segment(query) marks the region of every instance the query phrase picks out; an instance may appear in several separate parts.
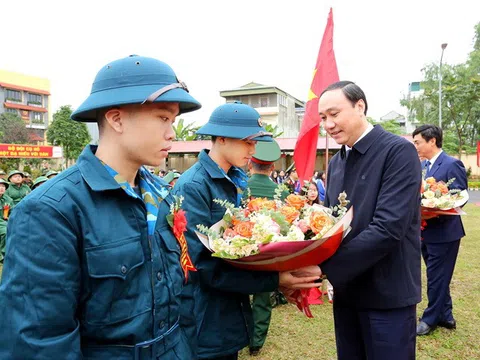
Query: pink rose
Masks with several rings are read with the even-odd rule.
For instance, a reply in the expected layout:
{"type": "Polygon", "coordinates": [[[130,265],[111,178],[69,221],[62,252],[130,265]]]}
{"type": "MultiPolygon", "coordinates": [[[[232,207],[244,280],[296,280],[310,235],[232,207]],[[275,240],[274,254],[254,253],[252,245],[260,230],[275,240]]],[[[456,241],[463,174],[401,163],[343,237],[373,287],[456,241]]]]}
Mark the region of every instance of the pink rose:
{"type": "Polygon", "coordinates": [[[298,221],[297,225],[303,233],[307,233],[306,232],[311,229],[310,228],[305,220],[302,219],[298,221]]]}

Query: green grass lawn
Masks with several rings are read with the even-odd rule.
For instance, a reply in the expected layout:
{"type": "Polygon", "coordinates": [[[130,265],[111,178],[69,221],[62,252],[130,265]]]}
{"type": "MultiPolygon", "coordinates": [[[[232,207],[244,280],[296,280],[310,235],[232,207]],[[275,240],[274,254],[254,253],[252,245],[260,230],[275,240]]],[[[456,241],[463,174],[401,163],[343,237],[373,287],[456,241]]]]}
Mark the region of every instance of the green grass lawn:
{"type": "MultiPolygon", "coordinates": [[[[463,217],[467,235],[462,241],[451,286],[451,294],[454,306],[454,313],[457,323],[457,330],[437,329],[432,335],[417,338],[417,359],[425,360],[430,359],[480,359],[480,207],[473,205],[468,205],[463,209],[469,214],[463,217]]],[[[311,306],[315,318],[308,319],[296,309],[295,305],[284,305],[274,309],[268,337],[264,347],[259,355],[251,358],[261,360],[336,359],[335,341],[333,324],[332,307],[324,297],[324,304],[311,306]]],[[[425,270],[423,266],[423,277],[422,281],[423,295],[423,301],[418,306],[418,316],[422,313],[427,304],[425,270]]],[[[248,350],[244,349],[241,354],[240,359],[249,359],[248,350]]]]}
{"type": "MultiPolygon", "coordinates": [[[[480,219],[480,207],[468,205],[464,208],[468,215],[463,217],[467,235],[462,241],[455,271],[451,286],[451,293],[454,305],[454,315],[457,321],[457,330],[451,331],[444,329],[437,329],[432,335],[418,338],[417,343],[417,359],[480,359],[480,219]]],[[[325,300],[324,305],[311,306],[315,318],[309,320],[292,305],[284,305],[274,309],[270,331],[265,345],[260,354],[254,359],[263,360],[336,359],[335,343],[331,305],[325,300]]],[[[423,301],[418,307],[419,316],[426,306],[426,280],[424,275],[423,280],[423,301]]],[[[250,359],[247,348],[240,354],[240,359],[250,359]]],[[[2,269],[0,265],[0,277],[2,269]]]]}

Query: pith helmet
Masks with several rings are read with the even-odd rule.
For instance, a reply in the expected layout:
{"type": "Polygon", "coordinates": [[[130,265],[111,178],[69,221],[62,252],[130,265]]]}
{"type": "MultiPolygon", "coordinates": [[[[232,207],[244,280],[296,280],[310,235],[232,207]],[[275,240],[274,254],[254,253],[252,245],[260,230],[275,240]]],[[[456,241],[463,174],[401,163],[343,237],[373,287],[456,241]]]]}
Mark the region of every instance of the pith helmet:
{"type": "Polygon", "coordinates": [[[180,114],[200,109],[202,105],[189,94],[185,83],[178,80],[172,68],[165,63],[156,59],[134,55],[111,62],[104,66],[97,74],[92,87],[90,96],[72,113],[71,119],[84,122],[96,122],[97,110],[107,109],[111,107],[130,104],[139,104],[159,102],[169,102],[178,103],[180,108],[180,114]]]}
{"type": "Polygon", "coordinates": [[[0,178],[0,184],[4,184],[6,189],[8,189],[9,185],[10,185],[9,182],[5,181],[5,180],[0,178]]]}
{"type": "Polygon", "coordinates": [[[45,176],[39,176],[39,177],[35,179],[31,187],[32,191],[34,189],[48,180],[49,179],[45,176]]]}
{"type": "Polygon", "coordinates": [[[25,177],[23,172],[19,170],[13,170],[11,171],[10,171],[8,175],[7,180],[10,181],[10,179],[13,175],[20,174],[22,177],[23,178],[25,177]]]}
{"type": "Polygon", "coordinates": [[[201,127],[196,133],[202,135],[218,136],[239,139],[261,141],[272,141],[272,134],[267,132],[263,126],[258,112],[253,108],[248,105],[244,104],[239,101],[234,101],[236,102],[223,104],[215,109],[211,115],[207,124],[201,127]]]}

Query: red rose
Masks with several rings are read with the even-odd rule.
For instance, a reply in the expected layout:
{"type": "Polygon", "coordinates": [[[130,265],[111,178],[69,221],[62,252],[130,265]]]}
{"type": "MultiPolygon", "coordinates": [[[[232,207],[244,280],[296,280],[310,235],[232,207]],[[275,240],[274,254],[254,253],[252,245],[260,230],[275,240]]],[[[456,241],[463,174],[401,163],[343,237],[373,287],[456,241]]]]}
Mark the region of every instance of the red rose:
{"type": "Polygon", "coordinates": [[[173,222],[173,232],[176,238],[180,238],[182,234],[186,231],[187,224],[187,220],[185,215],[185,211],[183,209],[177,210],[174,215],[173,222]]]}

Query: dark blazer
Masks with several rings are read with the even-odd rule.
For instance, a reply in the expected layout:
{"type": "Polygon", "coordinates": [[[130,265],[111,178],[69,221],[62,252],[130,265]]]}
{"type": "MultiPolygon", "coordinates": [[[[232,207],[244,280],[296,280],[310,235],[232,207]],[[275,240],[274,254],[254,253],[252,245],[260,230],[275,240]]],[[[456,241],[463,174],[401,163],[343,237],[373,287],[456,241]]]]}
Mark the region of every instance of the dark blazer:
{"type": "MultiPolygon", "coordinates": [[[[465,236],[464,228],[462,223],[461,216],[441,216],[427,220],[427,225],[422,232],[423,241],[427,243],[443,243],[456,241],[465,236]]],[[[449,156],[444,152],[442,152],[432,166],[429,172],[426,173],[425,177],[434,177],[436,181],[443,181],[446,182],[455,177],[455,181],[448,187],[451,189],[458,189],[463,190],[467,189],[467,177],[464,165],[460,160],[449,156]]],[[[426,166],[424,161],[423,166],[426,166]]]]}
{"type": "Polygon", "coordinates": [[[335,305],[367,309],[390,309],[408,306],[420,302],[421,294],[420,203],[421,165],[414,145],[403,138],[387,132],[377,125],[374,129],[352,147],[346,159],[342,159],[340,151],[335,155],[329,164],[327,190],[325,202],[328,207],[338,204],[337,196],[344,190],[354,209],[354,217],[351,225],[352,229],[343,241],[336,254],[320,266],[335,288],[335,305]]]}

